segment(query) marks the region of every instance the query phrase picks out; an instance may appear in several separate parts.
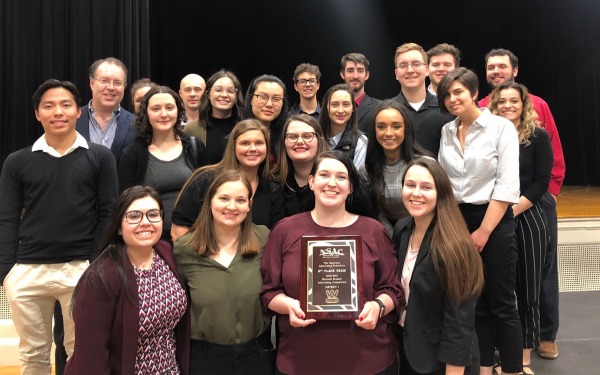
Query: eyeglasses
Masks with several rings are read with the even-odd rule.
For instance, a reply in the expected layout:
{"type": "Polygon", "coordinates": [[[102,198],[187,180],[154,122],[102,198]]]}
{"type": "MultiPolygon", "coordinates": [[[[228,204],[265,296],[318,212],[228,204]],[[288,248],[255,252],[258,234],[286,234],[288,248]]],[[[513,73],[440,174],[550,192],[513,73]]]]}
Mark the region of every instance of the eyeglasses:
{"type": "Polygon", "coordinates": [[[285,138],[288,142],[293,143],[297,142],[301,136],[303,141],[307,143],[311,142],[314,138],[316,134],[315,132],[304,132],[300,134],[296,133],[289,133],[285,134],[285,138]]]}
{"type": "Polygon", "coordinates": [[[253,94],[256,98],[257,105],[262,107],[262,106],[266,105],[270,99],[273,105],[274,106],[281,106],[283,103],[284,98],[280,96],[276,96],[270,97],[267,95],[262,93],[260,94],[253,94]]]}
{"type": "Polygon", "coordinates": [[[112,82],[112,85],[116,88],[120,88],[124,86],[124,82],[119,80],[111,80],[104,78],[100,78],[102,79],[97,79],[94,81],[98,82],[99,85],[104,87],[109,86],[112,82]]]}
{"type": "Polygon", "coordinates": [[[297,79],[296,82],[297,84],[302,86],[309,85],[315,85],[317,82],[316,78],[311,78],[309,79],[297,79]]]}
{"type": "Polygon", "coordinates": [[[160,222],[162,219],[163,211],[158,209],[152,209],[144,213],[140,211],[136,210],[129,211],[124,214],[126,221],[130,224],[136,224],[140,223],[143,219],[144,215],[145,215],[149,222],[154,223],[160,222]]]}
{"type": "Polygon", "coordinates": [[[229,96],[235,96],[238,90],[236,89],[238,88],[230,88],[224,89],[223,87],[217,86],[218,87],[214,87],[210,90],[213,92],[217,95],[219,96],[225,93],[229,96]]]}
{"type": "Polygon", "coordinates": [[[422,62],[416,61],[412,61],[414,62],[408,63],[405,62],[397,64],[398,65],[396,67],[400,70],[406,70],[410,66],[415,70],[419,69],[425,66],[426,64],[422,62]]]}

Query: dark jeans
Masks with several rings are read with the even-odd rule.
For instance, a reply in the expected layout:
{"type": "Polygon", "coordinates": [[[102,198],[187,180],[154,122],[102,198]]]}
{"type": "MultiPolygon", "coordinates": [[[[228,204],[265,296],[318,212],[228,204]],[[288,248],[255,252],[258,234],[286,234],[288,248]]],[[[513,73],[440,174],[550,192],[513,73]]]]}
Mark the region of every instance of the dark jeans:
{"type": "MultiPolygon", "coordinates": [[[[67,354],[63,344],[64,338],[64,330],[62,310],[60,304],[57,300],[55,304],[54,317],[54,327],[53,331],[54,341],[56,347],[55,352],[55,375],[63,375],[67,359],[67,354]]],[[[69,312],[65,312],[68,314],[69,312]]]]}
{"type": "MultiPolygon", "coordinates": [[[[481,254],[484,268],[485,285],[476,307],[476,320],[475,325],[478,338],[481,361],[481,366],[492,366],[494,362],[494,352],[497,347],[500,354],[503,370],[510,373],[522,371],[522,330],[517,308],[515,292],[517,265],[518,260],[515,222],[511,209],[507,209],[505,214],[490,236],[481,254]]],[[[488,205],[482,205],[460,204],[460,209],[471,233],[479,228],[487,209],[488,205]]]]}
{"type": "Polygon", "coordinates": [[[274,374],[275,370],[275,366],[276,352],[271,343],[271,331],[270,329],[255,339],[249,342],[237,345],[221,345],[199,340],[191,340],[190,375],[204,375],[208,374],[221,375],[247,375],[262,374],[267,375],[274,374]]]}
{"type": "Polygon", "coordinates": [[[550,193],[546,192],[539,201],[543,208],[545,209],[550,236],[550,242],[549,251],[546,255],[545,263],[542,275],[542,280],[539,304],[540,320],[540,340],[545,341],[555,341],[559,326],[559,297],[557,259],[557,223],[556,202],[550,193]]]}

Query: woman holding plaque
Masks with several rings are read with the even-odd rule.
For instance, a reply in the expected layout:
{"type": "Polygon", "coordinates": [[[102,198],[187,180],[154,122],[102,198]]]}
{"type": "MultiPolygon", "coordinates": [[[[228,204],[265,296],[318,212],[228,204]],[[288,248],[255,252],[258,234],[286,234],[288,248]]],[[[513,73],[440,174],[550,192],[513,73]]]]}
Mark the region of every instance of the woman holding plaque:
{"type": "Polygon", "coordinates": [[[407,305],[400,318],[400,351],[401,374],[462,375],[466,367],[474,364],[471,370],[479,374],[475,326],[475,309],[477,297],[483,285],[483,275],[482,262],[475,248],[453,195],[449,179],[439,164],[433,158],[421,157],[409,162],[402,183],[402,201],[411,217],[399,220],[394,229],[393,241],[398,255],[401,282],[407,305]]]}
{"type": "MultiPolygon", "coordinates": [[[[397,262],[391,242],[381,224],[373,219],[353,214],[347,211],[346,207],[353,194],[353,189],[359,188],[359,177],[351,159],[340,151],[328,151],[318,156],[308,180],[309,188],[314,192],[315,204],[314,209],[283,219],[273,228],[266,245],[261,264],[263,279],[261,300],[266,313],[282,315],[277,319],[280,336],[277,357],[277,374],[397,374],[396,345],[392,327],[398,320],[397,307],[405,304],[397,273],[397,262]],[[356,248],[360,249],[357,266],[362,269],[362,277],[343,279],[347,283],[357,282],[359,290],[359,306],[350,320],[309,319],[300,304],[301,294],[301,269],[303,261],[301,244],[305,235],[314,236],[357,236],[356,248]]],[[[351,275],[350,270],[335,270],[343,275],[351,275]]]]}

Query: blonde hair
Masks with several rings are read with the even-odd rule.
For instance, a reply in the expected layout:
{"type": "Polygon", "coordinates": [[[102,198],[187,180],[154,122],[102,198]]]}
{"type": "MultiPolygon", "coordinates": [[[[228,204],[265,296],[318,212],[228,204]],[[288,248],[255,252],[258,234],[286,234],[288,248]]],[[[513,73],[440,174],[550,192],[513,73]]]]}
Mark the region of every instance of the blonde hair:
{"type": "Polygon", "coordinates": [[[423,58],[423,62],[428,65],[428,59],[427,54],[423,47],[418,44],[414,43],[405,43],[397,47],[394,58],[394,66],[396,66],[398,56],[403,53],[413,50],[420,52],[423,58]]]}
{"type": "Polygon", "coordinates": [[[506,82],[495,88],[491,94],[488,106],[492,114],[498,114],[498,105],[500,98],[501,91],[508,89],[515,89],[520,95],[522,103],[522,112],[520,118],[521,119],[520,124],[516,127],[519,137],[519,142],[527,146],[531,144],[530,138],[534,135],[535,128],[539,128],[540,124],[537,118],[537,114],[530,99],[527,88],[523,85],[515,82],[506,82]]]}

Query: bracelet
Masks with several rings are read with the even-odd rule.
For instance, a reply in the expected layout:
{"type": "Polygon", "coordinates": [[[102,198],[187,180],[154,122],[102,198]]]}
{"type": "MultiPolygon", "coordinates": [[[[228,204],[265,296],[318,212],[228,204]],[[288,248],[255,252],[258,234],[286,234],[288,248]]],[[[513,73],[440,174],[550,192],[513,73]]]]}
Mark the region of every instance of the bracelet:
{"type": "Polygon", "coordinates": [[[373,301],[377,303],[379,305],[380,309],[379,315],[379,319],[383,317],[385,313],[386,308],[385,305],[380,299],[376,298],[373,301]]]}

